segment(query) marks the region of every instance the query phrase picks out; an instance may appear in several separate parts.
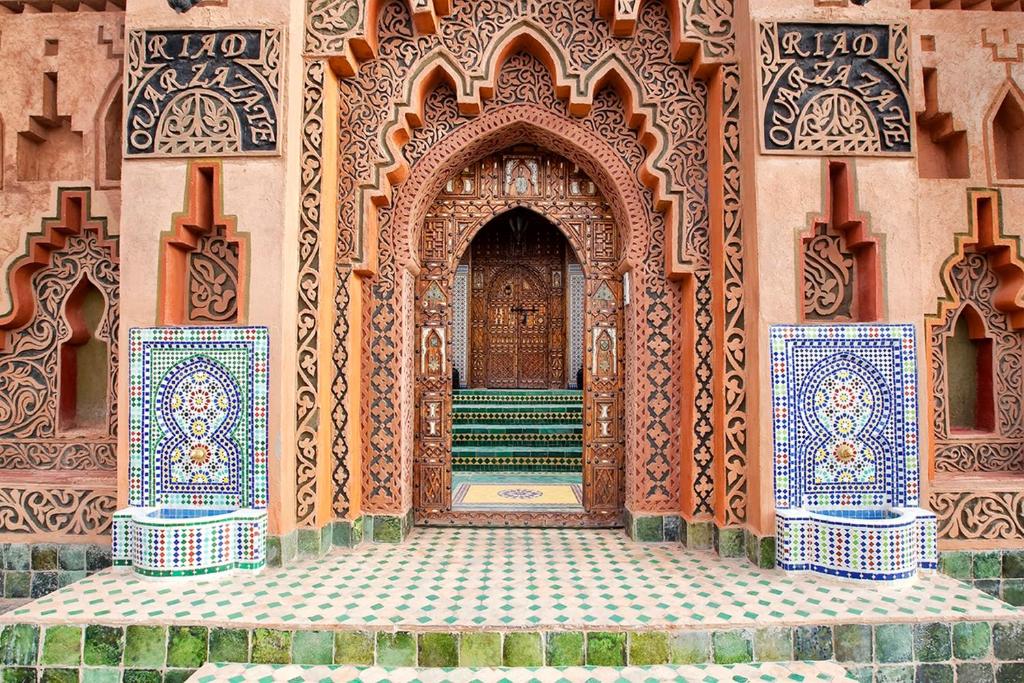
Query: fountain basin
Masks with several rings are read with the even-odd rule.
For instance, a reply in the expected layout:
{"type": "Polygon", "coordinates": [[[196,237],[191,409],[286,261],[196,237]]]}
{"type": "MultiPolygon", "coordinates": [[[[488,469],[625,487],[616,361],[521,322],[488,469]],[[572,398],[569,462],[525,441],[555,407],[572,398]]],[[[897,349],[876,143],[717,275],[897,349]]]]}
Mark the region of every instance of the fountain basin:
{"type": "Polygon", "coordinates": [[[267,516],[266,509],[178,506],[128,507],[115,513],[113,523],[112,561],[114,565],[131,567],[138,575],[156,579],[192,578],[238,571],[259,572],[265,565],[265,547],[267,516]]]}

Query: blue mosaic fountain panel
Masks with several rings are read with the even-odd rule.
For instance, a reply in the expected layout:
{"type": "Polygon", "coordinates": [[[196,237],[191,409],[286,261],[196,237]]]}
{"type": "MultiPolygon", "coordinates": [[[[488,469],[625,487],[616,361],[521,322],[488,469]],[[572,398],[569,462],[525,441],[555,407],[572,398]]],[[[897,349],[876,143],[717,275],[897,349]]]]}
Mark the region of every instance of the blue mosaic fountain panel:
{"type": "Polygon", "coordinates": [[[129,501],[132,506],[195,505],[265,508],[267,503],[268,332],[264,327],[166,327],[129,330],[129,501]]]}
{"type": "Polygon", "coordinates": [[[918,502],[919,472],[916,342],[912,324],[847,324],[843,325],[773,326],[770,331],[774,458],[774,487],[777,507],[869,505],[917,506],[918,502]]]}

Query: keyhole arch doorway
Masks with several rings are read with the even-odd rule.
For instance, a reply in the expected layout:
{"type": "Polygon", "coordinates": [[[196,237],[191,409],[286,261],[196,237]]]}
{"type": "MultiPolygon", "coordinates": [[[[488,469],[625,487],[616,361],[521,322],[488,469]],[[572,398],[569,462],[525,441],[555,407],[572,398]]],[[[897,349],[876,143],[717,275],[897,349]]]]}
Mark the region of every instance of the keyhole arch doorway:
{"type": "MultiPolygon", "coordinates": [[[[451,175],[424,214],[418,240],[420,268],[416,276],[415,309],[416,364],[414,442],[414,504],[416,523],[429,524],[607,526],[621,523],[624,473],[623,412],[624,360],[621,351],[623,325],[620,232],[609,205],[594,182],[574,162],[534,145],[515,145],[487,155],[451,175]],[[451,457],[452,365],[463,348],[455,337],[454,313],[460,263],[474,254],[473,242],[498,224],[511,232],[516,218],[527,218],[554,231],[576,258],[583,276],[582,297],[583,335],[581,361],[583,372],[583,513],[452,511],[451,492],[452,480],[451,457]]],[[[554,381],[549,377],[548,384],[570,380],[564,360],[554,381]]],[[[550,271],[524,280],[555,282],[550,271]]],[[[567,268],[559,268],[560,289],[567,289],[567,268]]],[[[522,263],[504,263],[506,274],[522,263]]],[[[475,282],[460,283],[472,292],[475,282]]],[[[472,347],[476,339],[465,340],[472,347]]]]}

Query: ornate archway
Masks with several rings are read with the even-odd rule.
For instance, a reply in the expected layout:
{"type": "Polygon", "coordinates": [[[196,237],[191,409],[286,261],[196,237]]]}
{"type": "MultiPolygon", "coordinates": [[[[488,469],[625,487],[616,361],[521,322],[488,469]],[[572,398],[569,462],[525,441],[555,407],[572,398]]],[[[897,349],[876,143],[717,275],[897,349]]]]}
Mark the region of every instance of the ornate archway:
{"type": "Polygon", "coordinates": [[[420,264],[415,287],[415,338],[417,342],[415,404],[414,506],[418,523],[470,523],[604,525],[618,523],[622,509],[624,481],[623,404],[624,364],[619,342],[623,338],[622,277],[617,268],[620,258],[619,231],[610,206],[593,180],[576,164],[536,145],[519,145],[483,157],[450,174],[424,214],[417,244],[420,264]],[[451,431],[454,279],[460,258],[476,234],[496,216],[523,207],[543,216],[559,229],[574,250],[584,274],[583,334],[583,471],[584,513],[518,513],[452,512],[451,507],[451,431]]]}

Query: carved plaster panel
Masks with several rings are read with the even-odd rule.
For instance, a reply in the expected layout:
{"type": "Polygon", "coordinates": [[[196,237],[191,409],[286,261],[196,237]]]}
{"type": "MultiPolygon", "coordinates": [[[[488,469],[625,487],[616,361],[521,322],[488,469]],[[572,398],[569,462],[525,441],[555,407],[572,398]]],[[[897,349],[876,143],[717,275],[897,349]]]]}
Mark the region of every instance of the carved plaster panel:
{"type": "Polygon", "coordinates": [[[911,151],[907,25],[769,22],[759,24],[759,110],[762,152],[769,153],[874,155],[910,155],[911,151]]]}
{"type": "Polygon", "coordinates": [[[129,156],[172,156],[274,154],[279,152],[279,128],[282,30],[273,29],[180,30],[131,31],[128,38],[127,98],[125,154],[129,156]]]}

